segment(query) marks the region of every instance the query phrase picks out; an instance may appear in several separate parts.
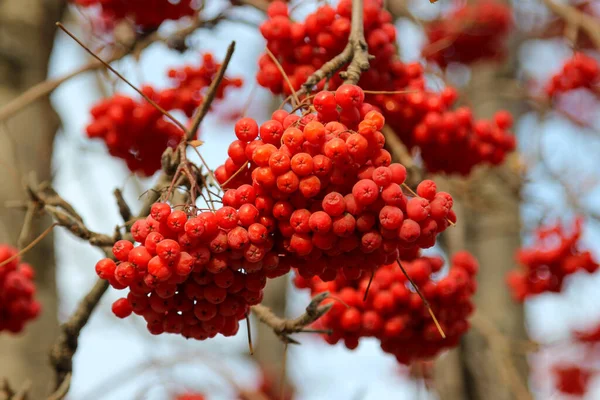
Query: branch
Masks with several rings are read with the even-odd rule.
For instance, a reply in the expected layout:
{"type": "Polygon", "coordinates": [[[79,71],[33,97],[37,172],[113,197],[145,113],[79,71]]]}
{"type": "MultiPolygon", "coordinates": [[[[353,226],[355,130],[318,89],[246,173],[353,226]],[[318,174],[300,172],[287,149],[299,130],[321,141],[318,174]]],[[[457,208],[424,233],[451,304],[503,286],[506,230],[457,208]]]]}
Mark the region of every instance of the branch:
{"type": "MultiPolygon", "coordinates": [[[[72,360],[78,346],[78,339],[81,331],[88,321],[93,311],[103,295],[108,288],[109,284],[106,280],[98,279],[96,283],[89,293],[85,296],[78,306],[76,310],[66,323],[61,326],[61,332],[50,353],[50,360],[56,372],[55,383],[56,390],[51,398],[60,392],[63,382],[67,379],[69,379],[73,369],[72,360]]],[[[109,249],[104,253],[111,255],[109,249]]]]}
{"type": "Polygon", "coordinates": [[[120,215],[124,222],[128,222],[132,217],[132,213],[128,205],[123,196],[123,194],[121,190],[117,188],[113,192],[116,199],[119,210],[120,215]]]}
{"type": "Polygon", "coordinates": [[[268,8],[269,4],[267,1],[263,0],[232,0],[232,4],[237,5],[247,5],[253,7],[262,12],[266,13],[268,8]]]}
{"type": "Polygon", "coordinates": [[[381,131],[385,137],[387,147],[388,147],[393,158],[406,167],[410,181],[408,185],[412,187],[415,184],[423,180],[426,172],[415,163],[407,148],[404,144],[398,137],[392,128],[386,124],[381,131]]]}
{"type": "Polygon", "coordinates": [[[567,26],[575,31],[582,30],[590,37],[596,48],[600,50],[600,20],[579,10],[576,8],[567,4],[558,3],[553,0],[543,0],[544,4],[555,14],[562,18],[566,22],[567,26]]]}
{"type": "Polygon", "coordinates": [[[303,85],[300,95],[309,92],[322,80],[331,76],[349,62],[348,70],[339,74],[345,80],[345,83],[352,84],[358,83],[361,73],[369,69],[369,60],[371,57],[368,53],[368,47],[364,37],[363,6],[363,0],[352,0],[352,15],[351,30],[347,45],[341,53],[326,63],[318,70],[309,77],[303,85]]]}
{"type": "Polygon", "coordinates": [[[256,315],[261,322],[272,328],[276,335],[285,343],[300,344],[288,335],[293,333],[306,332],[316,332],[313,330],[307,330],[306,327],[313,323],[325,314],[332,308],[333,304],[329,304],[322,306],[319,305],[329,296],[329,292],[323,292],[313,298],[307,307],[305,313],[298,317],[290,320],[281,318],[275,315],[269,308],[259,304],[251,307],[252,312],[256,315]]]}
{"type": "Polygon", "coordinates": [[[201,123],[208,112],[211,105],[216,95],[218,88],[224,77],[225,73],[235,49],[235,41],[232,41],[227,50],[226,55],[217,74],[214,79],[213,79],[205,97],[199,109],[190,129],[186,135],[187,140],[192,140],[195,136],[198,129],[201,123]]]}
{"type": "Polygon", "coordinates": [[[361,73],[368,70],[370,65],[369,60],[368,47],[364,36],[363,7],[363,0],[352,0],[351,30],[349,38],[349,44],[352,48],[352,60],[346,71],[340,74],[347,84],[357,84],[360,78],[361,73]]]}

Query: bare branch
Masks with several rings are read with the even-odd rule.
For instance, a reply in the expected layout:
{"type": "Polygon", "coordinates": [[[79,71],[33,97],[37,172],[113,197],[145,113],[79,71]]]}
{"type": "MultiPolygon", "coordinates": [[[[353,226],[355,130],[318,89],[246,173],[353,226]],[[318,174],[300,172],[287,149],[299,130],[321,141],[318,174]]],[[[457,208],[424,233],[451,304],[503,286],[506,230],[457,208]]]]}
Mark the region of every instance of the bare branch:
{"type": "Polygon", "coordinates": [[[570,29],[572,31],[577,31],[580,29],[584,31],[590,38],[593,42],[596,48],[600,50],[600,20],[579,10],[576,8],[567,4],[558,3],[553,0],[543,0],[544,4],[555,14],[562,18],[570,29]]]}
{"type": "Polygon", "coordinates": [[[217,74],[213,80],[201,105],[193,121],[191,128],[187,131],[186,138],[188,140],[192,140],[196,134],[199,127],[202,121],[206,115],[216,95],[218,88],[221,83],[232,56],[235,49],[235,41],[232,41],[227,50],[226,55],[217,74]]]}
{"type": "Polygon", "coordinates": [[[319,305],[329,296],[329,292],[323,292],[313,298],[307,307],[305,313],[294,319],[284,319],[277,316],[268,308],[259,304],[251,307],[252,312],[258,317],[261,322],[272,328],[276,335],[285,343],[300,344],[295,340],[288,336],[293,333],[306,332],[314,332],[314,330],[306,329],[306,327],[313,323],[330,310],[333,304],[329,304],[322,306],[319,305]]]}
{"type": "MultiPolygon", "coordinates": [[[[72,360],[78,346],[78,339],[81,331],[88,321],[93,311],[103,295],[107,291],[109,285],[106,280],[98,279],[91,291],[85,296],[78,306],[76,310],[66,323],[62,324],[60,334],[51,351],[50,356],[51,362],[56,372],[55,385],[56,389],[55,393],[59,391],[64,381],[69,378],[73,368],[72,360]]],[[[111,255],[107,249],[106,256],[111,255]]]]}
{"type": "Polygon", "coordinates": [[[124,222],[130,221],[132,217],[132,213],[128,205],[123,196],[123,194],[121,190],[117,188],[113,192],[116,199],[119,210],[120,215],[124,222]]]}

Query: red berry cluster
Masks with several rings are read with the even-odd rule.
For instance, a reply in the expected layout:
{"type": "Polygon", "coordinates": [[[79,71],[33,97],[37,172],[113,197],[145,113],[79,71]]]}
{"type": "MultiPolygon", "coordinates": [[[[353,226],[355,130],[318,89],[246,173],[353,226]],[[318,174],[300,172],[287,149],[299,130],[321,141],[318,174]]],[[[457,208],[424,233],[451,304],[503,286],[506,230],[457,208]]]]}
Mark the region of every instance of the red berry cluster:
{"type": "MultiPolygon", "coordinates": [[[[368,94],[366,100],[378,108],[396,133],[409,148],[419,147],[425,166],[429,171],[468,174],[474,166],[482,163],[499,164],[503,162],[507,153],[515,149],[515,139],[508,131],[512,125],[512,116],[504,111],[499,112],[492,121],[475,121],[469,108],[450,110],[457,97],[455,89],[448,88],[440,93],[426,92],[424,71],[419,63],[404,64],[397,59],[394,44],[396,33],[387,13],[376,0],[365,2],[365,32],[370,54],[376,55],[369,70],[361,75],[359,85],[372,91],[398,91],[394,94],[368,94]]],[[[351,9],[350,1],[342,0],[336,10],[327,5],[320,8],[302,23],[292,23],[288,16],[287,6],[280,2],[273,2],[269,8],[269,18],[260,28],[269,48],[281,64],[296,91],[316,69],[337,54],[347,41],[351,9]],[[299,44],[290,47],[290,42],[299,44]]],[[[260,70],[257,77],[258,83],[276,93],[291,93],[284,78],[271,58],[266,53],[259,61],[260,70]]],[[[335,89],[343,82],[336,73],[328,83],[328,88],[335,89]]],[[[326,84],[323,79],[316,87],[321,88],[326,84]]]]}
{"type": "MultiPolygon", "coordinates": [[[[168,75],[173,84],[173,88],[163,91],[162,95],[164,96],[165,92],[172,96],[176,104],[174,107],[185,112],[188,117],[192,116],[194,111],[203,101],[203,92],[210,86],[222,64],[217,63],[214,57],[211,53],[204,53],[201,57],[201,63],[196,67],[191,65],[187,65],[181,68],[173,68],[168,71],[168,75]]],[[[241,78],[230,78],[225,76],[217,89],[215,99],[223,99],[225,94],[225,90],[230,87],[238,88],[242,86],[243,82],[241,78]]]]}
{"type": "Polygon", "coordinates": [[[554,96],[561,93],[580,88],[586,88],[597,92],[600,96],[600,65],[596,59],[583,53],[577,53],[565,63],[562,69],[558,74],[554,75],[546,87],[546,93],[550,96],[554,96]]]}
{"type": "Polygon", "coordinates": [[[357,348],[360,337],[375,337],[379,339],[383,350],[394,355],[400,363],[408,364],[414,361],[432,358],[444,349],[456,346],[462,335],[470,328],[467,318],[473,310],[471,298],[476,289],[475,275],[478,269],[478,263],[470,253],[463,251],[453,255],[448,275],[436,281],[432,278],[440,272],[444,264],[443,259],[438,257],[419,257],[412,261],[406,261],[401,264],[429,303],[445,334],[445,340],[441,335],[422,299],[407,280],[397,262],[383,266],[375,271],[373,277],[365,276],[359,281],[349,281],[342,278],[329,282],[323,282],[316,278],[307,279],[298,274],[295,279],[296,286],[303,288],[310,288],[313,295],[326,291],[332,294],[333,308],[314,324],[320,328],[332,330],[333,334],[324,336],[329,343],[334,344],[342,339],[348,349],[357,348]]]}
{"type": "Polygon", "coordinates": [[[187,394],[182,394],[175,396],[176,397],[172,400],[205,400],[206,398],[204,395],[196,393],[185,393],[187,394]]]}
{"type": "Polygon", "coordinates": [[[541,229],[537,232],[537,242],[530,248],[520,249],[516,255],[517,260],[522,266],[522,270],[511,271],[507,276],[507,282],[512,291],[515,301],[523,302],[527,297],[540,294],[544,292],[553,292],[558,293],[562,290],[564,281],[566,276],[580,271],[595,272],[600,266],[592,257],[592,253],[580,249],[579,241],[582,233],[582,219],[578,218],[575,222],[573,232],[567,232],[561,224],[541,229]]]}
{"type": "MultiPolygon", "coordinates": [[[[298,90],[310,75],[342,51],[348,40],[351,23],[351,0],[341,0],[336,8],[326,5],[320,7],[303,22],[292,22],[288,13],[288,6],[279,0],[271,3],[267,12],[269,19],[261,25],[260,32],[267,41],[267,46],[282,66],[294,89],[298,90]]],[[[374,72],[360,80],[361,87],[372,87],[365,82],[374,83],[386,79],[385,68],[395,53],[394,43],[396,38],[396,31],[392,23],[392,16],[382,8],[382,2],[378,0],[366,0],[364,6],[364,21],[365,37],[369,47],[369,53],[375,56],[372,67],[374,72]],[[379,79],[378,73],[385,75],[379,79]]],[[[259,61],[258,83],[276,93],[291,94],[291,90],[275,63],[268,55],[264,53],[259,61]]],[[[335,89],[343,82],[337,73],[331,79],[328,85],[329,89],[335,89]]],[[[317,89],[323,89],[326,81],[322,80],[317,89]]]]}
{"type": "Polygon", "coordinates": [[[437,235],[457,218],[452,210],[453,200],[447,192],[437,192],[435,183],[428,180],[420,183],[416,193],[404,194],[402,186],[406,178],[406,168],[400,164],[391,162],[391,155],[384,149],[385,139],[380,130],[384,124],[384,117],[364,101],[364,92],[356,85],[341,85],[336,92],[322,91],[314,97],[313,105],[317,112],[300,116],[280,110],[273,114],[273,118],[260,126],[250,118],[239,120],[235,127],[237,139],[229,147],[227,161],[215,171],[216,179],[228,189],[223,198],[223,205],[239,207],[239,200],[252,201],[261,198],[263,205],[252,208],[256,216],[275,236],[275,247],[286,254],[285,262],[295,267],[305,277],[319,276],[324,280],[334,280],[340,271],[348,279],[358,279],[362,273],[393,262],[403,253],[415,254],[419,249],[433,246],[437,235]]]}
{"type": "Polygon", "coordinates": [[[112,25],[121,20],[126,19],[130,19],[135,25],[144,30],[153,30],[159,27],[161,23],[167,20],[177,20],[185,16],[193,16],[197,11],[196,1],[192,0],[181,0],[177,1],[161,0],[72,0],[78,5],[85,7],[95,7],[100,9],[103,20],[112,25]]]}
{"type": "Polygon", "coordinates": [[[593,371],[577,365],[565,365],[561,364],[553,367],[552,370],[556,383],[556,389],[562,393],[573,396],[582,397],[585,395],[588,389],[590,381],[596,373],[593,371]]]}
{"type": "Polygon", "coordinates": [[[423,50],[423,54],[428,60],[432,60],[444,68],[451,62],[470,64],[482,60],[497,60],[503,58],[506,52],[505,43],[512,24],[511,10],[508,5],[489,0],[485,0],[466,5],[466,4],[440,19],[431,22],[426,25],[426,32],[428,39],[428,43],[423,50]]]}
{"type": "Polygon", "coordinates": [[[123,319],[133,312],[146,319],[148,329],[152,334],[173,333],[200,340],[212,337],[219,333],[228,336],[236,335],[239,327],[238,321],[245,318],[250,306],[261,301],[266,280],[287,273],[290,268],[280,265],[278,254],[272,250],[274,242],[266,227],[258,220],[255,199],[242,198],[249,192],[239,190],[239,208],[224,207],[216,212],[203,212],[198,215],[189,215],[181,210],[172,210],[167,203],[154,203],[149,217],[137,221],[132,225],[131,232],[135,241],[142,244],[137,246],[126,240],[117,241],[112,249],[117,262],[108,258],[98,261],[95,272],[117,289],[130,288],[127,297],[116,301],[112,307],[114,314],[123,319]]]}
{"type": "MultiPolygon", "coordinates": [[[[161,168],[161,155],[167,147],[175,148],[185,133],[162,114],[159,110],[142,98],[136,100],[128,96],[117,94],[96,104],[91,110],[93,120],[87,127],[87,135],[91,138],[101,138],[106,144],[111,155],[125,160],[129,170],[149,176],[161,168]]],[[[203,63],[198,67],[187,66],[183,68],[170,70],[169,75],[173,82],[173,87],[157,91],[148,85],[141,90],[166,111],[182,110],[190,118],[194,111],[203,101],[202,90],[208,87],[214,78],[220,66],[210,54],[204,54],[203,63]]],[[[224,78],[217,92],[217,98],[222,98],[227,87],[241,87],[242,80],[224,78]]]]}
{"type": "Polygon", "coordinates": [[[40,304],[34,299],[36,288],[33,282],[34,275],[34,271],[31,266],[25,263],[21,263],[17,256],[9,262],[6,262],[17,254],[17,250],[11,246],[5,245],[0,245],[0,264],[4,264],[0,268],[0,332],[5,330],[12,333],[18,333],[22,331],[26,323],[39,315],[41,308],[40,304]]]}

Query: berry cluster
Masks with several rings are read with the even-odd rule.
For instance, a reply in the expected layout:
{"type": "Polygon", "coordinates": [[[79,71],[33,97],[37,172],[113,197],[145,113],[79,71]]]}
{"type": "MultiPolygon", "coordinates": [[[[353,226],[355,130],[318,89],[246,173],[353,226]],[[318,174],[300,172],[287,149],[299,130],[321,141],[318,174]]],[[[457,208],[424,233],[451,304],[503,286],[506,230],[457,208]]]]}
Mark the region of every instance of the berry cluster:
{"type": "MultiPolygon", "coordinates": [[[[175,103],[173,107],[184,111],[188,117],[192,116],[194,111],[203,101],[203,91],[207,89],[214,79],[221,65],[216,61],[211,53],[204,53],[201,57],[201,63],[197,66],[187,65],[183,67],[170,69],[167,73],[173,84],[171,89],[163,91],[163,96],[167,93],[172,96],[175,103]]],[[[217,89],[215,99],[223,99],[225,94],[225,90],[230,87],[237,88],[241,87],[243,83],[242,78],[230,78],[225,76],[217,89]]]]}
{"type": "MultiPolygon", "coordinates": [[[[260,32],[267,41],[267,46],[280,63],[289,79],[294,90],[298,90],[310,75],[342,51],[348,40],[351,23],[351,0],[341,0],[336,8],[326,5],[320,7],[303,22],[292,22],[289,17],[287,5],[279,0],[271,3],[267,12],[269,19],[261,25],[260,32]]],[[[365,0],[364,5],[364,22],[365,38],[369,47],[369,53],[376,57],[372,63],[372,72],[366,74],[359,83],[361,87],[371,87],[375,84],[382,87],[387,79],[386,68],[395,53],[394,43],[396,38],[396,33],[390,13],[383,10],[381,0],[365,0]]],[[[291,90],[277,66],[268,54],[263,54],[259,61],[258,83],[276,93],[291,94],[291,90]]],[[[328,83],[329,89],[335,89],[343,82],[337,72],[328,83]]],[[[319,90],[324,89],[325,79],[317,85],[319,90]]]]}
{"type": "Polygon", "coordinates": [[[274,112],[273,118],[260,126],[250,118],[239,120],[235,127],[237,139],[228,148],[229,159],[215,171],[216,178],[227,191],[223,198],[223,205],[237,207],[241,198],[247,201],[261,200],[262,205],[252,208],[256,220],[261,220],[270,232],[275,232],[275,247],[285,254],[284,263],[294,266],[303,277],[317,276],[326,281],[335,279],[340,272],[349,280],[358,279],[362,273],[393,262],[402,254],[416,254],[420,249],[433,246],[437,235],[457,218],[452,210],[453,200],[447,192],[437,192],[435,183],[429,180],[419,183],[416,193],[405,194],[402,190],[407,171],[401,164],[391,163],[391,155],[384,149],[385,139],[380,130],[384,124],[384,117],[364,101],[364,93],[357,85],[342,85],[335,92],[323,91],[314,96],[313,105],[317,112],[300,116],[281,110],[274,112]]]}
{"type": "Polygon", "coordinates": [[[185,16],[193,16],[197,11],[197,6],[195,0],[181,0],[177,1],[161,0],[72,0],[78,5],[85,7],[92,7],[99,8],[103,20],[110,26],[123,19],[129,19],[138,27],[143,30],[153,30],[159,27],[162,22],[166,20],[177,20],[185,16]]]}
{"type": "Polygon", "coordinates": [[[0,266],[0,332],[5,330],[12,333],[18,333],[22,331],[26,323],[39,315],[41,308],[40,304],[34,299],[36,288],[33,282],[34,275],[34,271],[31,266],[25,263],[21,263],[17,256],[9,262],[5,262],[17,254],[17,250],[7,245],[0,245],[0,263],[5,263],[4,265],[0,266]]]}
{"type": "MultiPolygon", "coordinates": [[[[167,147],[175,148],[185,133],[145,99],[134,99],[128,96],[118,94],[101,101],[90,110],[93,120],[87,127],[87,135],[91,138],[100,138],[105,142],[111,155],[125,160],[130,171],[149,176],[161,168],[161,155],[167,147]]],[[[203,100],[202,91],[210,85],[220,67],[210,54],[205,54],[201,65],[197,67],[187,66],[180,69],[171,69],[168,74],[173,83],[173,87],[162,90],[155,90],[149,86],[142,88],[143,93],[167,111],[180,110],[190,117],[203,100]]],[[[226,87],[240,87],[242,80],[224,78],[219,87],[216,98],[223,98],[226,87]]]]}
{"type": "Polygon", "coordinates": [[[586,394],[591,378],[595,375],[594,371],[589,370],[580,366],[571,364],[567,365],[560,364],[553,367],[552,372],[554,376],[556,388],[559,391],[564,394],[572,396],[582,397],[586,394]]]}
{"type": "Polygon", "coordinates": [[[331,345],[342,340],[348,349],[357,348],[360,337],[375,337],[379,339],[383,350],[394,355],[400,363],[409,364],[413,361],[432,358],[444,349],[456,346],[461,336],[470,327],[467,318],[473,310],[471,298],[476,289],[475,275],[478,269],[477,261],[466,251],[454,254],[447,276],[437,280],[432,279],[442,270],[445,261],[438,257],[421,257],[401,263],[405,270],[430,304],[446,336],[442,337],[423,300],[408,281],[397,262],[383,266],[374,272],[372,279],[367,275],[358,281],[349,281],[342,278],[329,282],[323,282],[316,278],[306,279],[298,274],[295,279],[296,286],[311,289],[312,294],[330,292],[334,301],[332,309],[314,324],[320,328],[332,330],[333,334],[324,336],[331,345]]]}
{"type": "MultiPolygon", "coordinates": [[[[394,45],[396,33],[387,13],[376,0],[365,1],[365,32],[370,54],[376,55],[369,70],[361,75],[360,86],[376,93],[366,94],[366,100],[379,110],[408,148],[418,147],[425,166],[429,171],[468,174],[475,165],[486,163],[496,165],[503,162],[507,153],[515,149],[515,138],[508,131],[512,125],[512,116],[504,111],[499,112],[492,121],[475,121],[469,108],[462,108],[450,111],[457,97],[455,89],[448,88],[440,93],[427,92],[423,67],[417,63],[405,64],[398,60],[394,45]]],[[[289,20],[287,6],[280,2],[273,2],[269,8],[269,18],[260,28],[269,48],[281,64],[296,91],[316,69],[339,52],[345,43],[348,35],[351,6],[350,1],[342,0],[336,10],[327,5],[320,8],[302,23],[293,23],[289,20]],[[290,41],[298,45],[289,46],[290,41]]],[[[259,61],[258,83],[276,93],[291,93],[285,79],[269,55],[264,54],[259,61]]],[[[342,82],[338,73],[328,81],[328,87],[335,90],[342,82]]],[[[326,84],[323,79],[316,87],[321,89],[326,84]]]]}
{"type": "Polygon", "coordinates": [[[600,94],[600,65],[596,59],[581,53],[577,53],[565,63],[562,69],[558,74],[554,75],[546,87],[546,93],[551,97],[561,93],[580,88],[587,88],[600,94]]]}
{"type": "Polygon", "coordinates": [[[271,278],[286,274],[290,268],[280,265],[278,254],[272,250],[274,242],[266,227],[258,220],[255,199],[243,198],[250,193],[239,190],[239,208],[224,207],[216,212],[205,212],[189,215],[181,210],[172,210],[167,203],[156,203],[152,206],[150,216],[135,222],[131,229],[134,241],[142,244],[136,246],[125,239],[115,243],[112,251],[118,263],[108,258],[98,261],[95,272],[117,289],[130,288],[127,297],[116,301],[112,307],[114,314],[123,319],[133,312],[146,319],[148,329],[152,334],[173,333],[200,340],[212,337],[219,333],[228,336],[236,335],[239,327],[238,321],[245,318],[250,306],[260,302],[267,277],[271,278]]]}
{"type": "Polygon", "coordinates": [[[522,270],[511,271],[507,276],[507,282],[512,291],[515,301],[523,302],[527,297],[540,294],[544,292],[553,292],[558,293],[562,290],[564,281],[566,276],[580,271],[595,272],[600,266],[592,257],[591,252],[581,250],[579,242],[582,231],[582,219],[578,218],[574,224],[574,228],[571,233],[567,232],[561,224],[541,229],[537,232],[537,242],[530,248],[520,249],[516,255],[517,260],[522,266],[522,270]]]}
{"type": "Polygon", "coordinates": [[[426,31],[428,43],[423,50],[423,54],[428,60],[432,60],[444,68],[451,62],[470,64],[482,60],[495,60],[502,59],[505,54],[505,42],[512,24],[511,10],[509,6],[492,0],[485,0],[468,5],[464,5],[449,14],[442,19],[436,20],[427,24],[426,31]]]}
{"type": "Polygon", "coordinates": [[[206,398],[204,395],[197,393],[188,393],[184,394],[180,394],[176,396],[173,400],[206,400],[206,398]]]}

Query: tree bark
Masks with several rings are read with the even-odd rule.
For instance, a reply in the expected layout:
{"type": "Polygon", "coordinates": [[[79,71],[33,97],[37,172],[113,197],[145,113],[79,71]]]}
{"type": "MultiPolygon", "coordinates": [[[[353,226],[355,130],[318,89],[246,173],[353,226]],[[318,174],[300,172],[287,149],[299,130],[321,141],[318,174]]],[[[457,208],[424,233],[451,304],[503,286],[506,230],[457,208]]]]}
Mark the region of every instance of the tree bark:
{"type": "MultiPolygon", "coordinates": [[[[520,180],[507,163],[501,167],[476,171],[468,180],[451,180],[451,192],[463,196],[467,194],[465,202],[458,205],[466,210],[465,217],[457,223],[464,226],[461,234],[450,229],[447,248],[450,254],[462,249],[470,250],[479,261],[478,289],[475,299],[477,314],[491,323],[508,340],[526,338],[523,308],[512,301],[505,279],[506,273],[515,267],[514,254],[520,243],[521,223],[519,205],[520,180]],[[460,238],[451,238],[459,234],[460,238]]],[[[525,355],[499,354],[490,346],[489,337],[482,335],[475,325],[463,339],[460,348],[444,360],[440,360],[436,373],[436,385],[440,398],[444,400],[503,400],[528,398],[513,380],[508,378],[505,369],[508,363],[520,381],[519,385],[527,385],[528,370],[525,355]]],[[[481,66],[474,69],[467,96],[477,116],[489,118],[499,109],[509,109],[517,117],[523,110],[523,104],[516,102],[509,104],[499,99],[496,94],[502,91],[502,77],[514,77],[515,68],[509,65],[508,69],[481,66]]]]}
{"type": "MultiPolygon", "coordinates": [[[[33,104],[8,120],[0,123],[0,212],[0,243],[7,243],[16,246],[24,218],[24,212],[3,207],[7,200],[26,200],[22,180],[33,171],[39,181],[50,179],[52,146],[59,120],[47,98],[33,104]]],[[[0,4],[0,107],[29,87],[46,79],[49,59],[55,34],[55,22],[59,20],[65,5],[63,0],[2,0],[0,4]]],[[[35,267],[37,275],[35,279],[38,290],[36,295],[43,307],[41,317],[26,326],[24,333],[14,336],[4,332],[0,333],[0,377],[6,377],[13,387],[19,387],[30,379],[33,385],[29,393],[29,399],[42,399],[49,392],[52,375],[48,360],[48,351],[58,332],[56,286],[53,241],[51,234],[25,255],[24,259],[35,267]]],[[[50,225],[48,220],[35,218],[29,242],[50,225]]]]}

